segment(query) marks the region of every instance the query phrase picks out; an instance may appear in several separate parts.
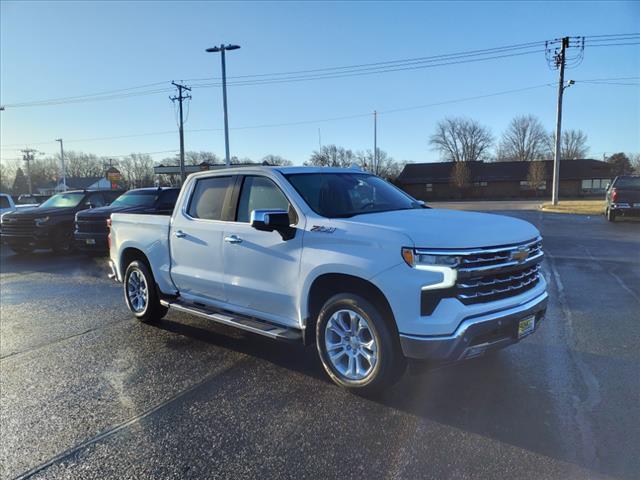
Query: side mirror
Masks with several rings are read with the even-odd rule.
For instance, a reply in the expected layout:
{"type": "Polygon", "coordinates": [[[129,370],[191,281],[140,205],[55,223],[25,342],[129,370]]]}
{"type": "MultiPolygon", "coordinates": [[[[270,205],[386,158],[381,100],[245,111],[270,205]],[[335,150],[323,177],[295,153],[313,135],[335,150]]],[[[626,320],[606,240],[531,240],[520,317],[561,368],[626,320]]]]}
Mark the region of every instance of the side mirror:
{"type": "Polygon", "coordinates": [[[85,206],[89,209],[92,209],[93,207],[92,203],[90,201],[86,201],[88,202],[85,202],[85,206]]]}
{"type": "Polygon", "coordinates": [[[250,225],[255,229],[261,231],[278,231],[284,240],[289,240],[295,236],[295,229],[290,226],[289,213],[284,210],[252,210],[250,218],[250,225]]]}

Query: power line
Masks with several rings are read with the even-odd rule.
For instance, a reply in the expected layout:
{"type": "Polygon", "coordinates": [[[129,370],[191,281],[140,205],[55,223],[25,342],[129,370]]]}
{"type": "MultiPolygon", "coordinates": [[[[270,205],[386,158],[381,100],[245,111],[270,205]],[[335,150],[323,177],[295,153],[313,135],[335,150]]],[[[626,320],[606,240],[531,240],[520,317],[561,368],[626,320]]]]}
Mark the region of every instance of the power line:
{"type": "MultiPolygon", "coordinates": [[[[282,72],[244,75],[229,77],[229,86],[249,86],[340,78],[429,68],[513,57],[536,53],[548,42],[537,41],[484,49],[480,49],[428,56],[386,61],[282,72]]],[[[130,87],[82,95],[13,103],[4,105],[7,108],[48,106],[111,100],[151,95],[170,92],[172,88],[149,88],[167,84],[168,82],[156,82],[130,87]]],[[[628,34],[607,34],[582,37],[568,37],[572,39],[584,38],[587,45],[595,47],[634,45],[640,44],[640,33],[630,33],[628,34]]],[[[198,88],[220,87],[220,83],[193,85],[198,88]]],[[[219,81],[221,78],[194,78],[187,81],[219,81]]]]}

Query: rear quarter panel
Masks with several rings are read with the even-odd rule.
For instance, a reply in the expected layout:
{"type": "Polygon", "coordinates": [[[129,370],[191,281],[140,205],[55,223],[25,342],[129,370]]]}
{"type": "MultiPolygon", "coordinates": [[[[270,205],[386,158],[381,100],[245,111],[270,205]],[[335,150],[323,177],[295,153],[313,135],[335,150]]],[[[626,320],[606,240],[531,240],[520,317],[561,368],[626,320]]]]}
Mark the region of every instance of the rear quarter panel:
{"type": "Polygon", "coordinates": [[[125,273],[126,265],[122,264],[123,253],[128,249],[132,248],[142,251],[148,260],[156,282],[163,293],[172,294],[176,293],[176,289],[170,277],[169,231],[171,218],[165,215],[132,214],[114,213],[111,217],[112,221],[111,230],[111,242],[110,257],[116,266],[118,277],[121,281],[125,273]]]}

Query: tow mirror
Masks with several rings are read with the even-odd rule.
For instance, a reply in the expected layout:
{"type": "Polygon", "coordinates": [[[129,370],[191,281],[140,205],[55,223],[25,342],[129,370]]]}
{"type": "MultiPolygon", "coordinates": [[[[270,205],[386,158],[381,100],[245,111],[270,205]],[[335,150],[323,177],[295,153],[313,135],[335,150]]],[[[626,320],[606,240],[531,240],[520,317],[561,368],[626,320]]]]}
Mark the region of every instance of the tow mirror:
{"type": "Polygon", "coordinates": [[[277,210],[252,210],[250,218],[250,225],[255,229],[261,231],[278,231],[284,240],[289,240],[295,236],[295,229],[290,226],[290,221],[288,212],[284,210],[277,210]]]}

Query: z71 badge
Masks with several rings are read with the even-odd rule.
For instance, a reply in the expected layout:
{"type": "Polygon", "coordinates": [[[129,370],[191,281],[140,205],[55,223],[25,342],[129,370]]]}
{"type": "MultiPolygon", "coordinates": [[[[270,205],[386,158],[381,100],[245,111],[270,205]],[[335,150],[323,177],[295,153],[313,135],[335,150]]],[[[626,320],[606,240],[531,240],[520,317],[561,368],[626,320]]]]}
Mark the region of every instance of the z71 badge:
{"type": "Polygon", "coordinates": [[[310,231],[312,232],[329,233],[334,233],[336,229],[335,227],[329,227],[318,225],[313,225],[310,231]]]}

